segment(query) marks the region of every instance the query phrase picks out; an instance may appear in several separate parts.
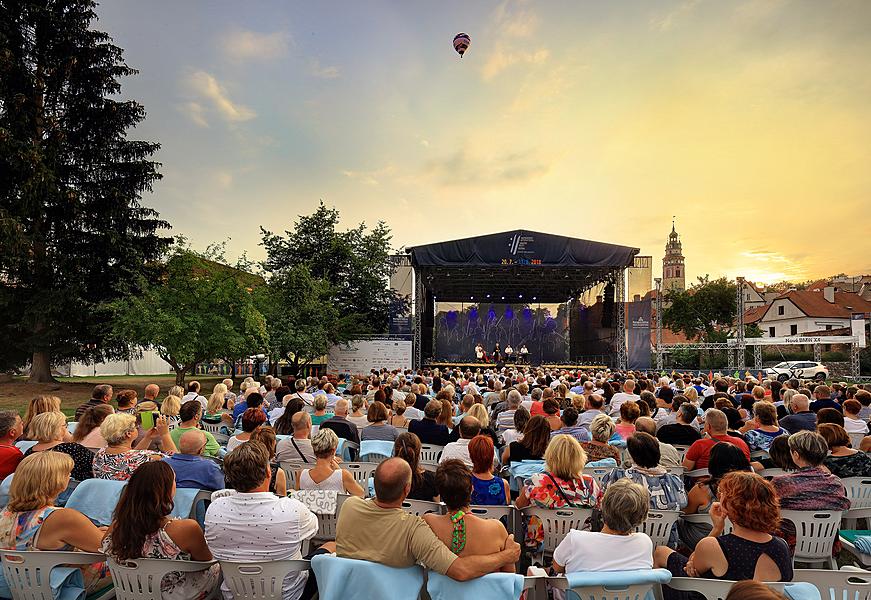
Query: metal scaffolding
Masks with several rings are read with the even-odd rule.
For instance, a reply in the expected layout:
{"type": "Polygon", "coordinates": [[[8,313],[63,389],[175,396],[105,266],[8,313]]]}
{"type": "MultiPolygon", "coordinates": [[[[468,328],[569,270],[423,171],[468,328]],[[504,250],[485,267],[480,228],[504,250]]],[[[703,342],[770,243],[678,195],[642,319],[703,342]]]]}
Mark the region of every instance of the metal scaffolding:
{"type": "Polygon", "coordinates": [[[655,360],[656,370],[661,373],[663,369],[662,333],[662,313],[663,309],[662,294],[662,278],[655,278],[656,299],[655,310],[656,314],[655,337],[655,360]]]}
{"type": "Polygon", "coordinates": [[[422,366],[422,318],[424,313],[425,297],[425,291],[423,277],[415,272],[414,275],[415,294],[413,299],[414,305],[413,327],[414,331],[413,340],[413,360],[415,369],[420,369],[422,366]]]}
{"type": "Polygon", "coordinates": [[[615,349],[617,368],[623,370],[628,369],[628,355],[627,342],[625,294],[626,282],[626,269],[622,268],[615,271],[615,283],[616,329],[616,349],[615,349]]]}

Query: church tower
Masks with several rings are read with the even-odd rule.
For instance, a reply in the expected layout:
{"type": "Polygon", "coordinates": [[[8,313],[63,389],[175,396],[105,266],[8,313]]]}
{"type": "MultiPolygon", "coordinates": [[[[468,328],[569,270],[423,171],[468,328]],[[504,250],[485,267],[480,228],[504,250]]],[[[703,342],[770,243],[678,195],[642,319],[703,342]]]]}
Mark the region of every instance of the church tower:
{"type": "Polygon", "coordinates": [[[671,289],[686,290],[684,257],[682,253],[682,248],[678,233],[676,232],[673,220],[673,226],[667,243],[665,249],[665,254],[662,267],[663,279],[662,287],[663,291],[667,291],[671,289]]]}

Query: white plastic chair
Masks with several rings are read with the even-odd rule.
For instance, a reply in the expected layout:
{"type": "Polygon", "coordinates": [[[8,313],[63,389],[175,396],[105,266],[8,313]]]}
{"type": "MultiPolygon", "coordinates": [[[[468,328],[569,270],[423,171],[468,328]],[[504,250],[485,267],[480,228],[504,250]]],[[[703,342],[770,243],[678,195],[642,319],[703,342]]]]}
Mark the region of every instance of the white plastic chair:
{"type": "Polygon", "coordinates": [[[285,577],[291,572],[310,571],[310,562],[306,560],[285,560],[254,562],[241,562],[220,560],[220,563],[225,583],[230,590],[235,600],[282,600],[282,588],[285,577]]]}
{"type": "Polygon", "coordinates": [[[796,533],[796,544],[794,556],[794,562],[798,562],[810,564],[827,564],[830,569],[837,570],[837,564],[832,555],[833,546],[836,538],[842,515],[842,511],[809,511],[781,510],[781,519],[790,521],[795,525],[796,533]]]}
{"type": "MultiPolygon", "coordinates": [[[[704,523],[708,525],[712,528],[713,526],[712,520],[709,513],[696,513],[694,514],[681,514],[680,518],[685,521],[691,523],[704,523]]],[[[733,528],[731,521],[727,518],[724,524],[724,535],[731,533],[733,528]]]]}
{"type": "MultiPolygon", "coordinates": [[[[119,563],[109,556],[107,561],[114,585],[117,600],[162,600],[161,589],[161,582],[168,573],[195,573],[205,571],[218,561],[190,561],[159,559],[141,559],[129,560],[119,563]]],[[[207,597],[217,599],[220,595],[220,578],[207,597]]]]}
{"type": "MultiPolygon", "coordinates": [[[[55,600],[50,583],[50,573],[54,568],[66,565],[87,565],[106,561],[105,555],[95,553],[73,552],[35,551],[16,551],[2,550],[0,554],[4,576],[12,594],[13,600],[55,600]]],[[[114,597],[114,591],[110,588],[100,593],[98,597],[102,599],[114,597]]]]}
{"type": "Polygon", "coordinates": [[[787,472],[779,468],[770,468],[764,469],[757,473],[764,478],[771,478],[783,475],[787,472]]]}
{"type": "MultiPolygon", "coordinates": [[[[391,457],[392,456],[373,449],[373,445],[368,441],[364,441],[360,443],[359,452],[359,462],[367,462],[379,464],[383,461],[391,457]]],[[[379,446],[381,445],[380,441],[375,443],[375,444],[379,446]]]]}
{"type": "Polygon", "coordinates": [[[22,453],[26,453],[31,447],[35,446],[39,442],[31,440],[22,440],[15,443],[15,447],[17,447],[22,453]]]}
{"type": "Polygon", "coordinates": [[[688,445],[673,445],[673,447],[677,450],[680,457],[680,460],[683,461],[688,450],[689,450],[690,446],[688,445]]]}
{"type": "Polygon", "coordinates": [[[368,479],[373,476],[374,472],[378,465],[377,463],[363,462],[355,462],[353,463],[346,463],[342,465],[343,468],[348,470],[352,475],[357,483],[363,487],[364,491],[368,490],[368,479]]]}
{"type": "MultiPolygon", "coordinates": [[[[698,578],[680,577],[673,577],[667,586],[674,590],[700,593],[708,600],[725,600],[731,588],[737,581],[698,578]]],[[[784,594],[784,583],[780,582],[762,582],[762,583],[783,596],[784,594]]]]}
{"type": "Polygon", "coordinates": [[[421,444],[420,463],[436,464],[437,465],[443,451],[444,446],[425,444],[421,444]]]}
{"type": "Polygon", "coordinates": [[[861,519],[871,518],[871,477],[851,477],[841,479],[846,491],[846,495],[850,502],[850,509],[844,512],[843,517],[844,529],[850,530],[856,529],[857,521],[861,519]]]}
{"type": "Polygon", "coordinates": [[[685,471],[684,476],[691,479],[695,479],[703,477],[709,477],[710,475],[708,468],[702,468],[700,469],[696,469],[689,471],[685,471]]]}
{"type": "Polygon", "coordinates": [[[667,546],[673,526],[681,514],[679,511],[657,510],[650,510],[645,521],[635,528],[635,531],[647,534],[653,542],[654,546],[667,546]]]}
{"type": "Polygon", "coordinates": [[[300,470],[307,468],[313,468],[313,464],[308,465],[300,462],[291,462],[285,461],[279,463],[280,468],[283,469],[286,475],[288,490],[296,489],[296,482],[300,470]]]}
{"type": "Polygon", "coordinates": [[[670,474],[677,475],[675,476],[682,477],[685,473],[685,469],[681,465],[677,467],[666,467],[666,472],[670,474]]]}
{"type": "Polygon", "coordinates": [[[588,475],[594,478],[599,485],[601,486],[603,478],[614,470],[614,467],[585,467],[583,470],[583,474],[588,475]]]}
{"type": "Polygon", "coordinates": [[[822,599],[871,600],[871,572],[854,569],[845,568],[839,571],[814,569],[795,569],[792,581],[809,583],[816,586],[822,599]]]}
{"type": "MultiPolygon", "coordinates": [[[[659,597],[660,585],[668,582],[671,578],[671,574],[665,569],[647,569],[634,571],[573,573],[557,577],[548,577],[545,581],[551,588],[572,591],[565,596],[569,598],[579,598],[583,600],[638,600],[655,597],[659,597]]],[[[538,586],[533,586],[533,593],[538,592],[538,586]]],[[[540,598],[547,599],[546,591],[540,598]]]]}
{"type": "Polygon", "coordinates": [[[71,435],[74,434],[78,423],[77,421],[72,421],[67,423],[67,427],[68,431],[71,435]]]}
{"type": "Polygon", "coordinates": [[[851,441],[851,446],[858,451],[866,434],[860,433],[848,433],[849,437],[851,441]]]}
{"type": "Polygon", "coordinates": [[[589,508],[565,508],[551,509],[535,507],[527,507],[521,510],[524,517],[536,516],[541,520],[544,537],[544,554],[552,554],[555,549],[566,536],[571,529],[583,530],[586,521],[592,517],[593,509],[589,508]]]}
{"type": "Polygon", "coordinates": [[[318,530],[313,539],[321,541],[332,541],[336,539],[336,527],[339,514],[344,501],[350,497],[350,494],[338,493],[336,500],[336,509],[334,514],[325,514],[317,513],[318,523],[318,530]]]}
{"type": "Polygon", "coordinates": [[[213,434],[220,433],[221,428],[224,424],[220,422],[218,423],[210,423],[203,421],[201,423],[203,431],[205,431],[213,434]]]}
{"type": "Polygon", "coordinates": [[[417,516],[421,516],[425,514],[434,514],[441,515],[446,514],[446,507],[443,503],[427,501],[406,499],[402,503],[403,510],[417,516]]]}

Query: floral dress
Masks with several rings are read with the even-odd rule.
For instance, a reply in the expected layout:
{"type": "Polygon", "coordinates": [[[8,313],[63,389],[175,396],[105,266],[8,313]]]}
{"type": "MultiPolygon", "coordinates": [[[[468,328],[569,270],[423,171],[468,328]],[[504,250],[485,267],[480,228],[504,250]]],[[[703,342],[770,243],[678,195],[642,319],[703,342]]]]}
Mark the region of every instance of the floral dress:
{"type": "MultiPolygon", "coordinates": [[[[535,474],[525,482],[525,491],[531,505],[542,508],[553,509],[562,508],[567,506],[573,508],[599,508],[603,496],[603,492],[597,481],[589,475],[582,475],[577,479],[566,480],[547,472],[535,474]]],[[[544,533],[542,524],[539,518],[532,515],[528,520],[525,541],[525,547],[538,550],[544,542],[544,533]]]]}
{"type": "Polygon", "coordinates": [[[93,464],[93,474],[95,478],[122,481],[127,481],[138,467],[151,460],[155,456],[165,457],[165,454],[149,450],[131,450],[118,454],[109,454],[103,449],[99,449],[94,457],[93,464]]]}
{"type": "MultiPolygon", "coordinates": [[[[168,572],[161,581],[161,594],[162,600],[202,600],[213,591],[220,581],[220,567],[217,563],[205,570],[200,572],[186,573],[182,572],[168,572]]],[[[144,543],[141,557],[149,559],[184,560],[191,560],[190,554],[180,549],[165,530],[171,520],[155,533],[147,536],[144,543]]],[[[101,550],[108,555],[111,551],[111,533],[104,538],[101,550]]]]}

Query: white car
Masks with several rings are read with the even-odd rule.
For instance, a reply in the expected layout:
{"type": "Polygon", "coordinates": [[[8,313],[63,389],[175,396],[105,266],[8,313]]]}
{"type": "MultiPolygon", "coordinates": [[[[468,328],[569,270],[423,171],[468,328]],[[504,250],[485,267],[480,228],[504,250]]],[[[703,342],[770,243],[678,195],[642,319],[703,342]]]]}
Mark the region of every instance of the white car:
{"type": "Polygon", "coordinates": [[[820,381],[824,381],[828,379],[829,373],[828,368],[821,363],[812,361],[786,361],[766,369],[766,375],[770,378],[775,378],[779,381],[783,382],[792,378],[801,379],[814,379],[820,381]]]}

